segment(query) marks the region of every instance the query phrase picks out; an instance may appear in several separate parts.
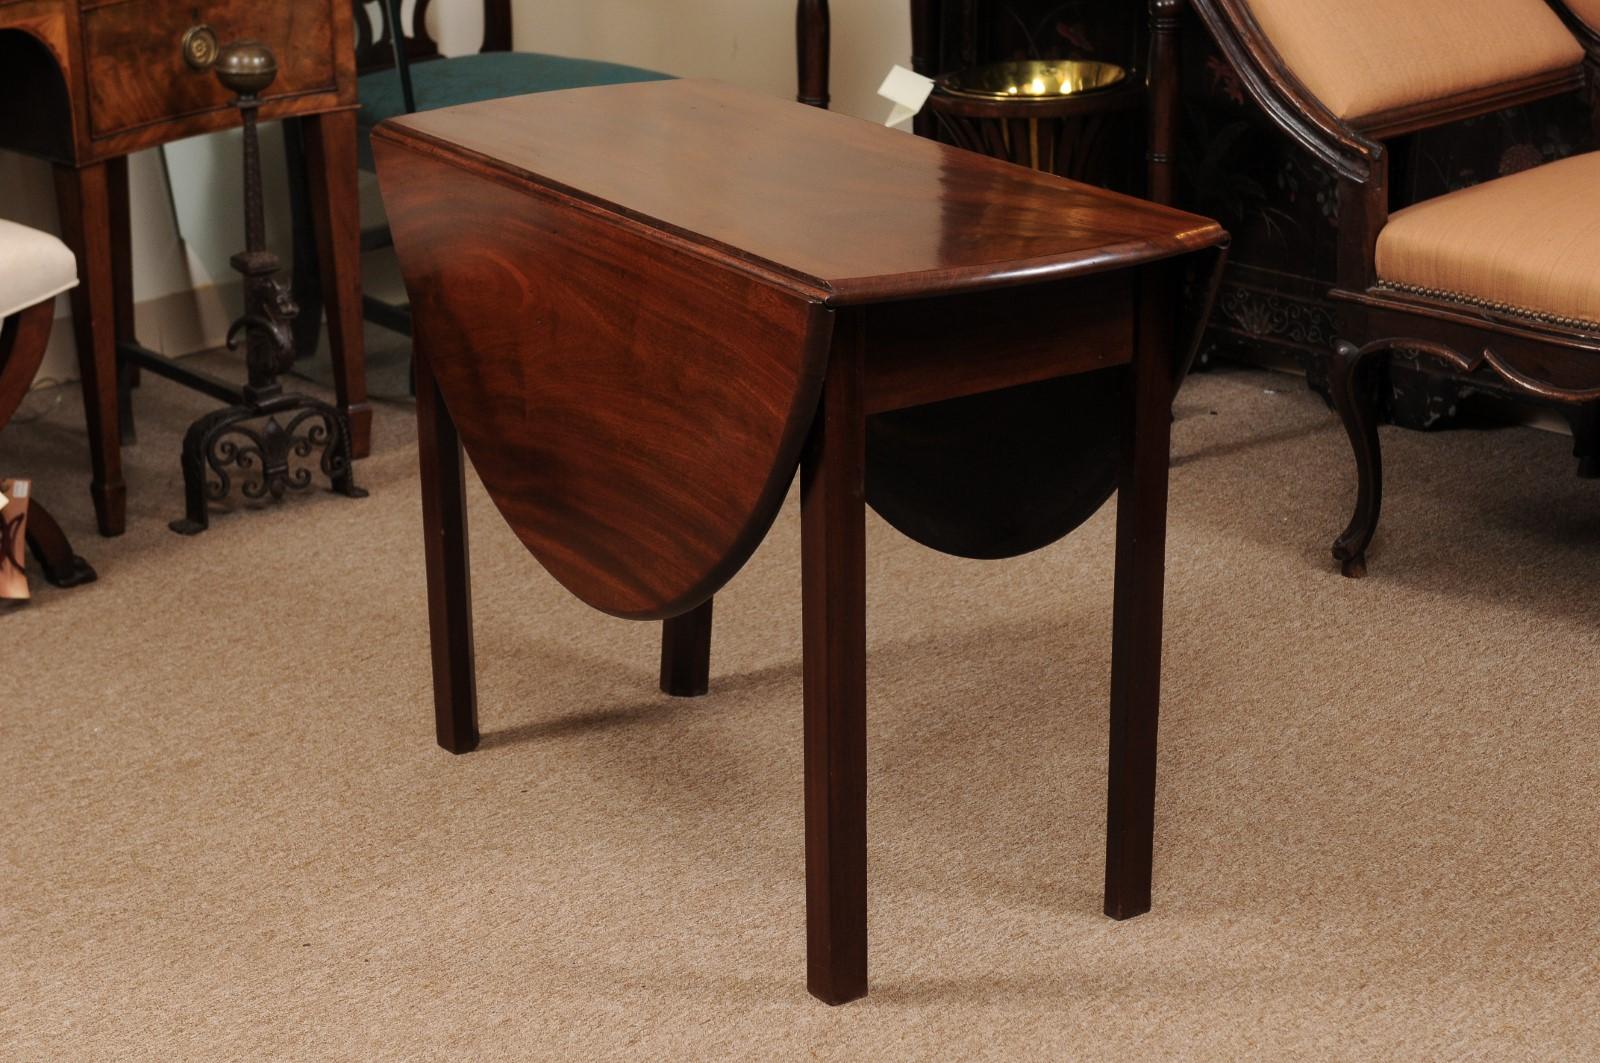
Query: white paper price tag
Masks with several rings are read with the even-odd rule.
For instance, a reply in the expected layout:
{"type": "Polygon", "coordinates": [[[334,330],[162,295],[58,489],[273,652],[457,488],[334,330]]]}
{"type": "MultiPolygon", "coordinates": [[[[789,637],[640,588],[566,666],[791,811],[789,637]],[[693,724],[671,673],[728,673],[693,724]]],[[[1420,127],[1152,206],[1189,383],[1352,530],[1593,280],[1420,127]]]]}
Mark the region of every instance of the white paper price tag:
{"type": "Polygon", "coordinates": [[[906,68],[896,65],[891,70],[878,91],[879,95],[895,105],[884,124],[890,127],[899,127],[921,112],[936,84],[933,80],[906,68]]]}

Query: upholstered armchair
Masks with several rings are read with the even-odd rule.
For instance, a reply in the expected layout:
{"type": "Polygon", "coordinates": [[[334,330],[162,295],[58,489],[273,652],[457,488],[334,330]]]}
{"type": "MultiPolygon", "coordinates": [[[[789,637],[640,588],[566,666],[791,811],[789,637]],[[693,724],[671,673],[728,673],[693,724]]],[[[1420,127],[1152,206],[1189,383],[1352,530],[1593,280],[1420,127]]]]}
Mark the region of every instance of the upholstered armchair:
{"type": "Polygon", "coordinates": [[[1565,404],[1600,402],[1600,152],[1576,156],[1391,211],[1389,141],[1421,130],[1565,93],[1595,92],[1600,72],[1600,0],[1405,0],[1193,0],[1202,18],[1252,95],[1278,126],[1332,170],[1339,183],[1337,322],[1339,338],[1330,376],[1331,396],[1353,444],[1359,478],[1356,514],[1332,549],[1346,576],[1362,576],[1381,508],[1382,470],[1374,382],[1397,349],[1443,362],[1460,372],[1491,377],[1522,393],[1565,404]]]}

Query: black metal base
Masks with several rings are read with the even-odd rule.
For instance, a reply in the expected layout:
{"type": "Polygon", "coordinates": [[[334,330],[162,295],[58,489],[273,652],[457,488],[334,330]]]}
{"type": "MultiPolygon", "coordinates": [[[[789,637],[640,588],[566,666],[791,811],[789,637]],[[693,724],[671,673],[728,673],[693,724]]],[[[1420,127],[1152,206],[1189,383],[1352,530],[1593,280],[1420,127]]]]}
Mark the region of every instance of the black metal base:
{"type": "Polygon", "coordinates": [[[354,484],[348,421],[332,404],[302,395],[281,395],[262,402],[233,405],[205,415],[192,424],[186,434],[182,454],[186,509],[185,517],[168,525],[176,533],[195,536],[209,528],[209,503],[227,498],[235,477],[243,477],[239,492],[248,500],[282,499],[287,492],[309,489],[314,477],[308,461],[318,452],[317,464],[336,492],[352,498],[366,497],[367,492],[354,484]]]}

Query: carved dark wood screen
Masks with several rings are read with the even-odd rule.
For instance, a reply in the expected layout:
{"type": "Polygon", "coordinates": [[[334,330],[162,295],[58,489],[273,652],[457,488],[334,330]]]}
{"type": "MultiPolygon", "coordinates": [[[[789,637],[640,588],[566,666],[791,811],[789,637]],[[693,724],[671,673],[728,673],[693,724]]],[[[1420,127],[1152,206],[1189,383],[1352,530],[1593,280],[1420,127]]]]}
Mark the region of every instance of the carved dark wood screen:
{"type": "Polygon", "coordinates": [[[1090,58],[1114,61],[1133,69],[1142,69],[1146,45],[1143,39],[1144,3],[1119,0],[913,0],[913,19],[927,26],[928,53],[917,57],[930,69],[941,72],[985,62],[1015,59],[1090,58]]]}

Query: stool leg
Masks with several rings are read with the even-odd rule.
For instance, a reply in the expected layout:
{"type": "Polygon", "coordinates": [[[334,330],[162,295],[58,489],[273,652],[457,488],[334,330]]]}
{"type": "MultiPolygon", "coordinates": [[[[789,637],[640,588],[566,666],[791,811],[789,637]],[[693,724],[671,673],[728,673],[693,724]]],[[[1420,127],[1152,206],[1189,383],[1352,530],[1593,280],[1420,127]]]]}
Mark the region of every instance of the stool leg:
{"type": "Polygon", "coordinates": [[[418,431],[433,678],[437,741],[442,748],[457,754],[471,752],[479,743],[470,585],[470,569],[463,455],[456,426],[436,387],[420,344],[416,358],[418,431]]]}
{"type": "Polygon", "coordinates": [[[661,692],[676,697],[697,697],[705,695],[709,688],[709,669],[714,599],[710,599],[688,613],[666,620],[663,625],[660,682],[661,692]]]}
{"type": "Polygon", "coordinates": [[[808,989],[828,1004],[842,1004],[867,993],[867,929],[864,422],[859,325],[847,317],[840,322],[820,407],[808,442],[802,468],[802,548],[805,822],[806,842],[808,989]]]}
{"type": "Polygon", "coordinates": [[[1126,919],[1149,911],[1151,900],[1167,502],[1174,332],[1172,322],[1177,309],[1171,266],[1146,269],[1141,286],[1139,328],[1127,413],[1124,422],[1117,518],[1110,723],[1110,746],[1105,913],[1115,919],[1126,919]]]}
{"type": "Polygon", "coordinates": [[[26,536],[27,544],[40,564],[45,578],[52,585],[61,588],[69,588],[96,581],[98,575],[88,563],[74,552],[65,534],[49,511],[36,498],[30,500],[26,536]]]}
{"type": "Polygon", "coordinates": [[[64,239],[77,255],[80,284],[71,291],[71,298],[92,467],[91,493],[101,535],[116,536],[125,531],[126,491],[122,472],[117,402],[116,308],[111,195],[107,163],[100,163],[78,168],[58,164],[54,173],[64,239]]]}

